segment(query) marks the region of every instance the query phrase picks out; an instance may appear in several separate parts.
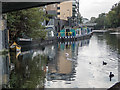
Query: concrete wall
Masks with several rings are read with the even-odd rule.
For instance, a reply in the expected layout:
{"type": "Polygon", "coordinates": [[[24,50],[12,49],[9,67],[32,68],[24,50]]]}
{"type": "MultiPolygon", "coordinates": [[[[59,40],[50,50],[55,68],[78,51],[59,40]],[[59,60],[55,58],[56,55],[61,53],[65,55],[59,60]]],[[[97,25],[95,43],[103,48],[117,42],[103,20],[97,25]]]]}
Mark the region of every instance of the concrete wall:
{"type": "MultiPolygon", "coordinates": [[[[2,49],[7,49],[8,47],[8,32],[6,28],[5,27],[3,31],[3,27],[1,30],[0,28],[0,51],[4,50],[2,49]]],[[[5,24],[5,26],[6,26],[6,25],[5,24]]]]}
{"type": "Polygon", "coordinates": [[[8,31],[6,27],[7,27],[7,23],[5,19],[3,21],[3,18],[5,15],[0,14],[0,51],[5,50],[3,49],[8,49],[8,31]]]}

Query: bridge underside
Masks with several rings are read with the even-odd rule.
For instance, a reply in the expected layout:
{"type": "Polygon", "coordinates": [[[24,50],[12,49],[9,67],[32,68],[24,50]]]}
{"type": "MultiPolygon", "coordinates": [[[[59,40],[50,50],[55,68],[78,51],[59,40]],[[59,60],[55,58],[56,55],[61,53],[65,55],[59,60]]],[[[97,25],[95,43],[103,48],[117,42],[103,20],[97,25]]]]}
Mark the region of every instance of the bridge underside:
{"type": "Polygon", "coordinates": [[[17,10],[25,9],[29,8],[36,7],[44,6],[50,4],[57,3],[59,2],[2,2],[2,13],[5,13],[17,10]]]}
{"type": "Polygon", "coordinates": [[[57,3],[65,1],[70,1],[68,0],[19,0],[17,3],[17,0],[4,0],[6,1],[3,0],[3,3],[1,0],[2,4],[2,13],[5,13],[17,10],[25,9],[35,7],[45,6],[45,5],[57,3]]]}

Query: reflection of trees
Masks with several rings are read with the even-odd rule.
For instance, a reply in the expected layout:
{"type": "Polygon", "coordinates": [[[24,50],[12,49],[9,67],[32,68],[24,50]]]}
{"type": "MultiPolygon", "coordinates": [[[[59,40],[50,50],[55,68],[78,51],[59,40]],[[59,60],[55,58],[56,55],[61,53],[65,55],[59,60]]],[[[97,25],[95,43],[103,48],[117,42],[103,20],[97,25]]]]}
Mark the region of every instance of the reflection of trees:
{"type": "Polygon", "coordinates": [[[25,56],[19,56],[21,57],[17,60],[14,59],[15,68],[14,71],[11,72],[10,78],[10,82],[9,85],[10,83],[10,88],[42,88],[44,85],[44,83],[45,69],[47,57],[43,55],[40,55],[40,54],[36,56],[32,59],[30,55],[28,53],[28,57],[26,58],[22,58],[25,56]]]}
{"type": "Polygon", "coordinates": [[[120,40],[115,36],[117,35],[112,35],[108,33],[107,32],[105,37],[106,39],[106,43],[112,47],[110,48],[113,48],[115,50],[118,48],[120,54],[120,40]]]}

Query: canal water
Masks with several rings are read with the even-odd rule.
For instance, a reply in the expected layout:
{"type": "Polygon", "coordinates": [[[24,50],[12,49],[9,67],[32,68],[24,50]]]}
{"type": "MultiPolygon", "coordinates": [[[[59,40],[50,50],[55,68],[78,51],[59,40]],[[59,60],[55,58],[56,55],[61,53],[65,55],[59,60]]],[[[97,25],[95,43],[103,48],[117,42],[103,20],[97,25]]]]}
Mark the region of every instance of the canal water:
{"type": "Polygon", "coordinates": [[[103,33],[94,33],[92,37],[89,39],[79,41],[58,43],[41,47],[37,47],[33,49],[29,50],[23,50],[22,52],[16,53],[10,53],[6,55],[0,55],[0,86],[3,88],[109,88],[119,81],[119,62],[120,56],[120,36],[118,32],[107,32],[103,33]],[[115,75],[113,77],[111,76],[110,78],[110,72],[115,75]]]}

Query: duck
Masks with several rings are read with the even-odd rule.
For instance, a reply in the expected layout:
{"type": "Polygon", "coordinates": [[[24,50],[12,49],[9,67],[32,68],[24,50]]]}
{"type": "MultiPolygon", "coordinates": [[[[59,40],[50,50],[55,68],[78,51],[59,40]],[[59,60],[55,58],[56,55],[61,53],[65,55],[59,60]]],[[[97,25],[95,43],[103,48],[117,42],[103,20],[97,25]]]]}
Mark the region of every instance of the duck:
{"type": "Polygon", "coordinates": [[[114,77],[114,73],[113,75],[111,71],[109,77],[114,77]]]}
{"type": "Polygon", "coordinates": [[[111,78],[114,77],[114,73],[113,75],[111,71],[109,76],[110,78],[110,80],[111,82],[111,78]]]}
{"type": "Polygon", "coordinates": [[[103,65],[107,65],[107,63],[103,61],[103,65]]]}
{"type": "Polygon", "coordinates": [[[67,58],[69,55],[68,53],[65,54],[67,58]]]}

